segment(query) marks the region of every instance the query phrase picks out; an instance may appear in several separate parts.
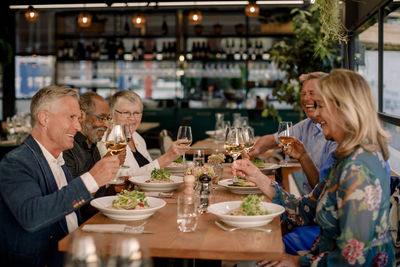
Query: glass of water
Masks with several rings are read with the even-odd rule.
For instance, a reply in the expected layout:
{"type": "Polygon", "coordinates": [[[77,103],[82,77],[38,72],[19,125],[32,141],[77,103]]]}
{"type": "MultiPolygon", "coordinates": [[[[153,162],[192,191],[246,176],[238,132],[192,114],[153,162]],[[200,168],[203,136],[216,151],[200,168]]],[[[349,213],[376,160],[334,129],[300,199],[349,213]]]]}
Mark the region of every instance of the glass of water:
{"type": "Polygon", "coordinates": [[[205,158],[204,151],[201,149],[197,149],[199,150],[194,150],[193,155],[193,161],[196,166],[203,166],[205,162],[205,158]]]}
{"type": "Polygon", "coordinates": [[[193,195],[180,195],[177,199],[177,221],[178,227],[181,232],[191,232],[195,231],[196,228],[198,223],[198,206],[197,208],[198,202],[196,199],[197,197],[193,195]]]}

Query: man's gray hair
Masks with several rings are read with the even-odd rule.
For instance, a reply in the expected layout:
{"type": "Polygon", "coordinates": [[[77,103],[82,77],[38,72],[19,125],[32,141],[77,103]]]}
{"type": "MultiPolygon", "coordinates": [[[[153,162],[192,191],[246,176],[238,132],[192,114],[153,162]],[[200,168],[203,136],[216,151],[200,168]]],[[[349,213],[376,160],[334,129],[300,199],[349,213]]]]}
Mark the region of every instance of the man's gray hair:
{"type": "Polygon", "coordinates": [[[329,75],[328,74],[323,72],[313,72],[309,73],[300,75],[299,79],[301,83],[303,83],[309,80],[314,79],[320,79],[325,77],[329,75]]]}
{"type": "Polygon", "coordinates": [[[30,107],[31,117],[31,123],[32,127],[36,126],[38,118],[37,117],[39,112],[43,110],[49,110],[51,105],[54,101],[59,99],[63,97],[70,96],[75,97],[79,102],[79,96],[76,90],[72,88],[66,86],[50,85],[39,90],[32,98],[30,107]]]}

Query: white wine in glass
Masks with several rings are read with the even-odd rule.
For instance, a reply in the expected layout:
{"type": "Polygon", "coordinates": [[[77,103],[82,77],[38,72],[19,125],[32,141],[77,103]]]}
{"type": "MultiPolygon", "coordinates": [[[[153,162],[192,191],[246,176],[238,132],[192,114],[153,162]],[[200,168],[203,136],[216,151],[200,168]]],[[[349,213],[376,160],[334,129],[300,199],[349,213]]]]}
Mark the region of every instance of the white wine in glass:
{"type": "MultiPolygon", "coordinates": [[[[226,151],[227,152],[231,155],[234,161],[240,156],[244,149],[244,145],[242,133],[242,129],[238,127],[228,127],[226,131],[224,147],[226,151]]],[[[238,180],[236,175],[234,175],[233,178],[233,182],[237,182],[238,180]]]]}
{"type": "Polygon", "coordinates": [[[244,151],[248,153],[253,147],[255,144],[254,136],[254,132],[253,128],[248,126],[244,126],[243,128],[242,126],[242,132],[244,148],[244,151]]]}
{"type": "MultiPolygon", "coordinates": [[[[121,152],[125,150],[127,145],[127,139],[124,130],[123,125],[119,124],[114,124],[109,126],[111,127],[106,130],[105,146],[112,156],[113,155],[117,155],[121,152]]],[[[115,178],[108,183],[112,184],[118,184],[122,182],[117,178],[115,178]]]]}
{"type": "MultiPolygon", "coordinates": [[[[180,144],[186,146],[190,146],[192,143],[192,131],[190,126],[179,126],[177,137],[177,140],[183,140],[185,141],[180,144]]],[[[184,164],[186,162],[185,157],[185,152],[183,155],[183,160],[184,164]]]]}
{"type": "MultiPolygon", "coordinates": [[[[293,132],[292,134],[293,128],[292,130],[293,125],[292,122],[288,121],[283,121],[279,123],[278,130],[278,139],[281,144],[286,147],[291,144],[292,140],[293,142],[293,136],[292,138],[293,132]]],[[[287,164],[288,156],[285,154],[284,164],[281,166],[287,166],[287,164]]]]}

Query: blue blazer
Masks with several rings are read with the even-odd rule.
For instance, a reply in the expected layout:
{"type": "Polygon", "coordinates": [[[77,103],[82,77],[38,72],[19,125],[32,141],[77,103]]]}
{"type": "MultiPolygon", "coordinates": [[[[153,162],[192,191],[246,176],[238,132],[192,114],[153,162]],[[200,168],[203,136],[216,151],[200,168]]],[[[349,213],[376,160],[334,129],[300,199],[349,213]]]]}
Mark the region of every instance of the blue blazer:
{"type": "Polygon", "coordinates": [[[62,266],[62,254],[58,252],[58,241],[68,234],[65,216],[72,212],[77,212],[79,222],[80,221],[79,208],[89,203],[92,197],[83,183],[81,178],[72,179],[70,172],[63,166],[68,181],[68,185],[59,190],[49,166],[39,146],[32,136],[29,136],[21,146],[8,153],[0,163],[0,266],[62,266]]]}

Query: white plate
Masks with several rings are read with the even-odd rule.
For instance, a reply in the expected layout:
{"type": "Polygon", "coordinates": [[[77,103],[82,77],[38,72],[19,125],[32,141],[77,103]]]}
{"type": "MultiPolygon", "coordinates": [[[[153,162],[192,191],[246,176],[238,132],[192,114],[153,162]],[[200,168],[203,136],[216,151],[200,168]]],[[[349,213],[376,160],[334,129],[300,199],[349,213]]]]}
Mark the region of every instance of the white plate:
{"type": "Polygon", "coordinates": [[[90,203],[92,206],[98,209],[106,216],[112,219],[125,221],[138,220],[146,219],[156,212],[159,209],[165,206],[166,202],[162,199],[151,197],[145,197],[150,207],[148,208],[136,210],[126,210],[116,209],[112,207],[112,201],[118,198],[117,196],[107,196],[93,199],[90,203]]]}
{"type": "Polygon", "coordinates": [[[262,226],[267,224],[285,211],[284,207],[273,203],[265,202],[261,202],[262,209],[271,212],[267,215],[243,216],[227,215],[230,211],[239,207],[242,201],[230,201],[228,202],[222,202],[210,205],[208,208],[208,212],[216,215],[219,219],[227,224],[237,227],[245,228],[262,226]]]}
{"type": "Polygon", "coordinates": [[[178,163],[174,162],[164,168],[165,169],[171,172],[171,174],[177,175],[179,176],[183,176],[184,172],[186,169],[187,168],[193,165],[194,165],[193,161],[186,161],[186,165],[182,163],[178,163]]]}
{"type": "Polygon", "coordinates": [[[264,174],[269,174],[273,172],[275,170],[281,167],[280,165],[275,163],[265,162],[263,167],[259,168],[264,174]]]}
{"type": "Polygon", "coordinates": [[[129,178],[129,182],[130,181],[136,184],[140,187],[142,191],[150,191],[165,192],[169,192],[175,190],[179,187],[179,185],[183,184],[183,177],[181,176],[177,176],[171,175],[170,179],[174,181],[170,183],[145,183],[147,182],[145,181],[150,179],[150,175],[145,175],[147,176],[136,176],[129,178]]]}
{"type": "Polygon", "coordinates": [[[233,183],[232,179],[225,179],[219,181],[218,184],[224,187],[225,187],[233,193],[238,194],[257,194],[261,193],[261,192],[258,187],[254,187],[232,186],[228,185],[233,183]]]}

